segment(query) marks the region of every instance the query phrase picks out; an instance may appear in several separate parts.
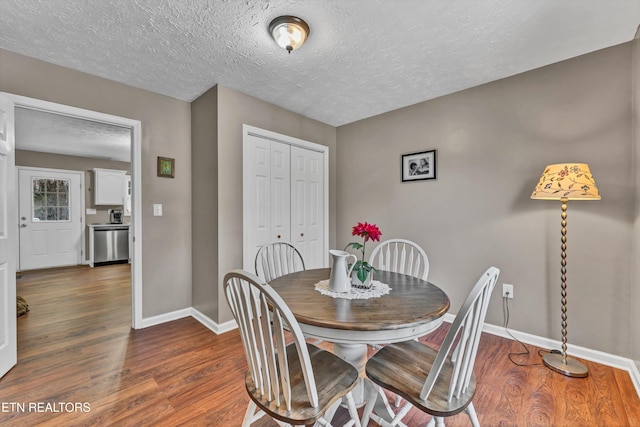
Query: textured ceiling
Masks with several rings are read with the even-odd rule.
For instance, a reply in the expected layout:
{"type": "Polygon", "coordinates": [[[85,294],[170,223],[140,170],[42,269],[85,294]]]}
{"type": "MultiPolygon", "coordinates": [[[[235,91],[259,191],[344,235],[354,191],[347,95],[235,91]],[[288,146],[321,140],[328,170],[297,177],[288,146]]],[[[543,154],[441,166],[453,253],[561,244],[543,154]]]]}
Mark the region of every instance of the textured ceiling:
{"type": "Polygon", "coordinates": [[[631,40],[640,22],[640,1],[632,0],[315,0],[0,0],[0,47],[26,55],[190,102],[216,84],[221,84],[301,114],[335,126],[341,125],[631,40]],[[269,23],[275,16],[293,14],[305,19],[311,27],[311,36],[303,47],[289,55],[274,44],[266,30],[269,23]]]}
{"type": "Polygon", "coordinates": [[[114,160],[125,162],[130,162],[131,130],[123,127],[36,110],[21,108],[16,108],[15,122],[16,148],[23,150],[114,160]]]}

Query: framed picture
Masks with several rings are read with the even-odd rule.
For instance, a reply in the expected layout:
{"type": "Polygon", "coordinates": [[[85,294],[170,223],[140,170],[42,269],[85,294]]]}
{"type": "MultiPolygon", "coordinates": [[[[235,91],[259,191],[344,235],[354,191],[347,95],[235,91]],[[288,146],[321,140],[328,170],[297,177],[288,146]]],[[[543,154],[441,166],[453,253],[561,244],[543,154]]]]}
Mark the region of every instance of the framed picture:
{"type": "Polygon", "coordinates": [[[157,176],[160,177],[174,178],[175,172],[175,159],[171,158],[161,157],[157,157],[157,176]]]}
{"type": "Polygon", "coordinates": [[[436,179],[436,149],[427,151],[405,154],[401,155],[401,160],[402,182],[424,180],[429,180],[436,179]]]}

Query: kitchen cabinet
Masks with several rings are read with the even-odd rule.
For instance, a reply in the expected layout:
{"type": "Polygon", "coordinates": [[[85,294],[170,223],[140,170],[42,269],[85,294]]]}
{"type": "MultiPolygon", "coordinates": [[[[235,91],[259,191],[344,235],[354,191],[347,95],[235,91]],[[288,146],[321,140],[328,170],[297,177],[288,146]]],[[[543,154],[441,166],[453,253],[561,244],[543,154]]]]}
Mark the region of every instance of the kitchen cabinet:
{"type": "Polygon", "coordinates": [[[126,171],[118,170],[94,168],[94,205],[123,205],[125,200],[126,178],[126,171]]]}

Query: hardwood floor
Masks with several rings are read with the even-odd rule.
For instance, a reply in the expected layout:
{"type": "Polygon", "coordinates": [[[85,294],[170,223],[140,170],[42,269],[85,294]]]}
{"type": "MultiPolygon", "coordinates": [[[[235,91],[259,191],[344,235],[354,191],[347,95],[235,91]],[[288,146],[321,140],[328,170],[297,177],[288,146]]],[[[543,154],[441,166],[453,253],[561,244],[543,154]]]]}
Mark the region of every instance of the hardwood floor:
{"type": "MultiPolygon", "coordinates": [[[[18,364],[0,382],[0,426],[84,426],[88,425],[175,426],[181,425],[210,426],[240,426],[248,400],[243,381],[246,364],[237,330],[217,336],[191,317],[141,330],[130,330],[130,298],[129,265],[122,264],[95,268],[77,267],[25,273],[18,281],[18,293],[27,299],[32,311],[18,319],[18,364]]],[[[585,361],[591,373],[586,379],[570,379],[540,366],[517,367],[508,360],[507,353],[521,351],[517,343],[495,336],[483,334],[475,370],[479,383],[474,402],[481,425],[489,426],[640,426],[640,400],[626,372],[585,361]]],[[[405,422],[410,426],[423,425],[430,418],[413,408],[405,422]]],[[[458,414],[446,423],[451,427],[471,425],[465,414],[458,414]]],[[[438,343],[444,338],[446,325],[422,341],[438,343]]],[[[531,348],[532,355],[518,360],[531,363],[540,361],[536,348],[531,348]]],[[[257,426],[276,426],[272,420],[262,419],[257,426]]],[[[346,414],[340,411],[337,416],[342,421],[346,414]]]]}

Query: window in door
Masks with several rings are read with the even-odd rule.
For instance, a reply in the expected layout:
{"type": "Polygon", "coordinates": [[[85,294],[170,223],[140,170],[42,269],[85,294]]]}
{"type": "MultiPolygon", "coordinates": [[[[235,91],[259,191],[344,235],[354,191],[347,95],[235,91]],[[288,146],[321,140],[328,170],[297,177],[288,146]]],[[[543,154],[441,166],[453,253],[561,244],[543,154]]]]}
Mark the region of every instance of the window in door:
{"type": "Polygon", "coordinates": [[[32,216],[34,222],[70,222],[69,179],[51,179],[35,177],[32,180],[32,216]]]}

